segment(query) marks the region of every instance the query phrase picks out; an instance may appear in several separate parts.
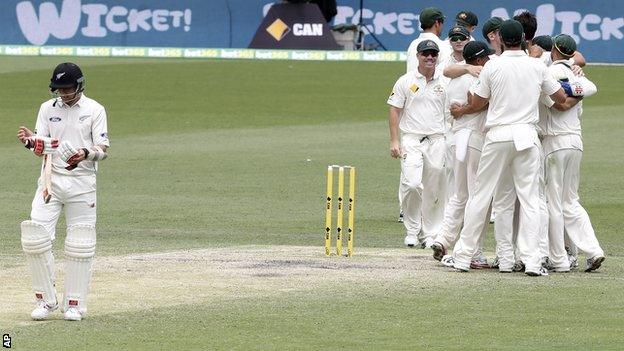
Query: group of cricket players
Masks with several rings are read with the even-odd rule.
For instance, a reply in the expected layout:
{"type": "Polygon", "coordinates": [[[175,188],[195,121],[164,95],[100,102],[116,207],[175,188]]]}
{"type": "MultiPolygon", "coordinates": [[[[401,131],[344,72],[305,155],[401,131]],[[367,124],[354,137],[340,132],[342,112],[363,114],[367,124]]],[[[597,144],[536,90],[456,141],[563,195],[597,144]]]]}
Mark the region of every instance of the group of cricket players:
{"type": "Polygon", "coordinates": [[[496,268],[502,273],[523,271],[530,276],[546,275],[550,272],[568,272],[578,266],[578,251],[586,254],[585,272],[597,270],[605,259],[587,213],[579,202],[578,190],[583,146],[581,132],[582,100],[596,93],[598,88],[583,73],[585,60],[572,37],[564,34],[534,37],[537,29],[537,18],[527,11],[507,21],[493,16],[482,25],[483,41],[474,40],[473,34],[478,25],[477,15],[469,11],[460,11],[455,18],[455,24],[447,33],[443,31],[445,17],[439,9],[431,7],[420,12],[421,34],[407,49],[407,73],[397,80],[388,99],[391,156],[401,160],[401,173],[399,190],[400,218],[406,229],[405,246],[431,249],[436,260],[461,272],[483,268],[496,268]],[[484,241],[489,221],[494,221],[495,251],[496,257],[489,261],[484,255],[484,241]]]}

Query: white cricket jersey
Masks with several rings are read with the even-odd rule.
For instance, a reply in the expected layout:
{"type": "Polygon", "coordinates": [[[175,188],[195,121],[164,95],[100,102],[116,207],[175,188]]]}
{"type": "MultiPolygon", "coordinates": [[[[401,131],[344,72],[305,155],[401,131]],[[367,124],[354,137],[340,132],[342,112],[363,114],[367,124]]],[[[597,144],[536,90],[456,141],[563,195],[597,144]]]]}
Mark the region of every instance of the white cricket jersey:
{"type": "Polygon", "coordinates": [[[440,50],[438,56],[437,66],[439,66],[441,62],[439,58],[443,57],[447,57],[452,52],[452,48],[449,43],[442,40],[436,35],[432,33],[424,33],[424,32],[419,35],[419,37],[412,41],[407,51],[407,72],[413,71],[418,69],[417,47],[419,43],[425,40],[431,40],[435,42],[438,46],[440,50]]]}
{"type": "Polygon", "coordinates": [[[554,94],[560,88],[560,84],[548,74],[547,67],[538,59],[530,57],[522,50],[509,50],[502,53],[498,59],[487,62],[481,72],[475,91],[477,95],[489,99],[489,105],[486,123],[486,128],[504,125],[523,124],[538,124],[538,103],[541,93],[548,95],[554,94]]]}
{"type": "MultiPolygon", "coordinates": [[[[68,141],[76,149],[85,148],[89,149],[96,144],[110,146],[107,128],[107,117],[104,107],[94,100],[87,97],[83,93],[80,99],[72,106],[65,105],[60,98],[50,99],[42,104],[38,114],[35,131],[36,135],[57,138],[59,142],[68,141]]],[[[77,167],[70,171],[64,169],[69,165],[61,160],[59,155],[55,152],[52,159],[52,172],[68,175],[90,175],[97,172],[97,162],[85,160],[79,163],[77,167]]]]}
{"type": "Polygon", "coordinates": [[[444,115],[445,102],[446,98],[446,87],[440,70],[436,69],[433,79],[427,83],[425,78],[418,70],[409,72],[399,78],[395,84],[387,103],[392,106],[403,109],[399,123],[399,127],[402,133],[423,135],[442,134],[446,131],[444,115]]]}
{"type": "MultiPolygon", "coordinates": [[[[552,107],[554,103],[549,96],[543,95],[540,99],[540,103],[546,107],[544,115],[540,119],[540,127],[544,135],[553,136],[567,134],[572,134],[581,135],[581,128],[580,113],[581,107],[580,103],[566,111],[560,111],[552,107]]],[[[589,90],[586,96],[593,95],[596,90],[594,84],[585,77],[576,77],[568,65],[568,60],[560,60],[553,63],[548,69],[551,76],[557,79],[561,80],[565,79],[570,82],[574,82],[580,80],[587,81],[583,84],[584,90],[589,90]],[[593,90],[584,87],[593,86],[593,90]]]]}
{"type": "MultiPolygon", "coordinates": [[[[447,106],[457,103],[461,105],[467,104],[467,94],[469,91],[473,93],[479,79],[469,74],[465,74],[457,78],[451,80],[447,88],[447,106]]],[[[457,132],[461,129],[468,129],[482,133],[485,131],[485,119],[487,112],[487,108],[486,110],[472,114],[467,114],[458,119],[454,119],[452,129],[453,132],[457,132]]]]}

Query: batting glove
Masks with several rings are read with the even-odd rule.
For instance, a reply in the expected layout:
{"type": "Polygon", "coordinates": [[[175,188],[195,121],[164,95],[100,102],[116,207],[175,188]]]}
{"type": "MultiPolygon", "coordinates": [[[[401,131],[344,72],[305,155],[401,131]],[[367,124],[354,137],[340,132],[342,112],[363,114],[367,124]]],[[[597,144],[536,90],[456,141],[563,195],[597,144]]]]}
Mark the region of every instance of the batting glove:
{"type": "Polygon", "coordinates": [[[38,156],[41,156],[45,154],[50,154],[54,152],[58,148],[59,144],[59,140],[55,138],[43,137],[31,137],[26,140],[25,147],[32,149],[34,154],[38,156]]]}
{"type": "Polygon", "coordinates": [[[77,167],[78,160],[81,156],[79,150],[75,149],[68,141],[62,141],[58,149],[60,158],[69,165],[65,168],[68,170],[71,170],[77,167]]]}

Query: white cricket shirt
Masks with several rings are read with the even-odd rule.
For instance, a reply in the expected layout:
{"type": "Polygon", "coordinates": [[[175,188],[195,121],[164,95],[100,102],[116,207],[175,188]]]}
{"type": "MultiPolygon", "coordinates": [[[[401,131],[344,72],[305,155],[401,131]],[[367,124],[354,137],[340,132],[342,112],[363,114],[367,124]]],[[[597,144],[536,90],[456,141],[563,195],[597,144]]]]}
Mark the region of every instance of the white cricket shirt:
{"type": "MultiPolygon", "coordinates": [[[[581,135],[581,123],[580,119],[581,111],[581,103],[579,103],[567,111],[562,111],[552,108],[554,103],[550,97],[544,95],[540,98],[540,102],[547,108],[543,110],[544,114],[540,116],[540,126],[544,135],[553,136],[567,134],[574,134],[581,135]]],[[[585,77],[576,77],[572,71],[568,66],[569,64],[568,60],[560,60],[554,62],[548,69],[551,76],[560,80],[566,79],[570,82],[574,82],[580,80],[584,81],[584,90],[590,90],[589,93],[593,94],[596,90],[594,84],[585,77]],[[588,85],[594,86],[592,90],[588,85]]]]}
{"type": "Polygon", "coordinates": [[[426,33],[422,32],[419,37],[412,41],[407,51],[407,72],[413,71],[418,69],[417,47],[419,43],[425,40],[431,40],[435,42],[439,47],[438,60],[436,66],[440,67],[439,66],[441,62],[440,58],[445,58],[452,53],[452,48],[449,43],[442,40],[436,35],[428,32],[426,33]]]}
{"type": "Polygon", "coordinates": [[[554,94],[560,88],[560,84],[548,73],[546,65],[538,59],[529,57],[523,50],[509,50],[502,53],[498,59],[489,61],[485,65],[479,77],[478,83],[474,93],[489,100],[489,105],[486,122],[486,128],[504,125],[523,124],[536,124],[538,120],[538,103],[541,93],[548,95],[554,94]]]}
{"type": "Polygon", "coordinates": [[[409,72],[399,78],[395,84],[387,103],[392,106],[403,109],[399,123],[399,127],[402,133],[406,133],[424,135],[441,134],[445,133],[445,125],[444,112],[446,96],[446,87],[440,70],[436,69],[433,79],[427,83],[425,78],[418,70],[409,72]]]}
{"type": "MultiPolygon", "coordinates": [[[[446,103],[448,107],[455,103],[462,105],[467,104],[467,94],[469,91],[473,93],[479,79],[469,74],[465,74],[450,81],[447,88],[447,99],[446,103]]],[[[485,119],[487,112],[487,108],[486,110],[472,114],[467,114],[458,119],[454,119],[451,131],[456,132],[462,129],[468,129],[482,133],[485,131],[485,119]]]]}
{"type": "MultiPolygon", "coordinates": [[[[36,135],[57,138],[59,142],[68,141],[76,149],[85,148],[89,149],[94,145],[103,145],[110,146],[107,129],[107,117],[104,107],[94,100],[87,97],[83,93],[80,99],[72,106],[65,105],[60,98],[50,99],[42,104],[38,114],[35,131],[36,135]]],[[[64,169],[67,165],[56,152],[52,158],[52,172],[68,175],[91,175],[97,172],[97,162],[85,160],[79,163],[77,167],[70,171],[64,169]]]]}

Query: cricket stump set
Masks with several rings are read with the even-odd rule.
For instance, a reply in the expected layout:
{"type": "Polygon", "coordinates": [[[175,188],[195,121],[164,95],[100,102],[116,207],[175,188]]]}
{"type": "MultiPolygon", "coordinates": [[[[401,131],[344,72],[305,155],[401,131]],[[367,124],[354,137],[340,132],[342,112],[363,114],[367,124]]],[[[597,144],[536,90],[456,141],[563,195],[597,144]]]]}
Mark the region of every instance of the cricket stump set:
{"type": "Polygon", "coordinates": [[[343,256],[342,249],[343,240],[342,235],[343,231],[344,203],[345,177],[345,170],[349,170],[348,185],[348,222],[347,257],[353,256],[354,222],[355,198],[355,183],[356,171],[354,166],[348,166],[330,165],[327,169],[327,186],[326,205],[325,228],[325,252],[326,256],[331,256],[332,236],[333,199],[334,170],[338,170],[338,183],[336,221],[336,256],[343,256]]]}

